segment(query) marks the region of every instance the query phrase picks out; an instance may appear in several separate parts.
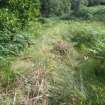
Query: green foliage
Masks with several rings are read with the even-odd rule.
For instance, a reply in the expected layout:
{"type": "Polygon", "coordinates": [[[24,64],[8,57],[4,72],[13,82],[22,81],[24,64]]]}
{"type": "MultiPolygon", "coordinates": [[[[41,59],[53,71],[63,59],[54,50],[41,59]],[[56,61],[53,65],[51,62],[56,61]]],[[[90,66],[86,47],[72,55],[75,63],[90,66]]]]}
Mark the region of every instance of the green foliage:
{"type": "Polygon", "coordinates": [[[21,29],[27,24],[29,20],[36,18],[40,14],[39,7],[40,9],[40,4],[39,0],[33,0],[35,1],[31,0],[32,1],[28,0],[10,0],[5,2],[4,2],[0,4],[1,5],[0,10],[0,52],[1,50],[0,55],[16,55],[20,52],[29,44],[28,41],[28,36],[23,34],[22,33],[18,34],[17,33],[21,29]]]}
{"type": "Polygon", "coordinates": [[[90,19],[95,20],[104,21],[105,19],[105,7],[103,6],[87,7],[83,7],[85,6],[81,7],[79,14],[78,12],[78,17],[85,19],[90,19]]]}
{"type": "Polygon", "coordinates": [[[105,70],[104,70],[105,68],[104,63],[103,63],[98,59],[93,59],[89,58],[88,60],[83,62],[80,66],[83,76],[83,82],[85,90],[86,99],[87,103],[86,105],[97,105],[95,104],[99,105],[103,105],[104,102],[105,104],[104,98],[104,94],[103,92],[105,88],[104,87],[105,80],[104,73],[105,75],[105,70]]]}
{"type": "Polygon", "coordinates": [[[24,51],[24,49],[28,44],[28,40],[29,42],[28,36],[20,33],[21,34],[12,33],[8,31],[0,31],[0,57],[2,54],[2,56],[6,55],[7,56],[11,55],[15,55],[19,54],[23,49],[24,51]]]}
{"type": "Polygon", "coordinates": [[[57,16],[61,16],[67,14],[71,13],[70,12],[71,4],[70,0],[41,0],[42,9],[41,7],[41,9],[42,15],[49,16],[55,16],[53,15],[57,16]]]}
{"type": "Polygon", "coordinates": [[[24,0],[26,1],[22,0],[8,0],[10,1],[6,1],[8,2],[4,4],[3,3],[0,9],[0,25],[1,25],[0,29],[4,30],[2,29],[6,28],[10,30],[11,31],[15,31],[13,30],[17,31],[17,28],[21,28],[19,29],[23,28],[28,21],[29,20],[33,19],[40,15],[40,4],[39,0],[33,0],[35,1],[31,0],[24,0]]]}
{"type": "Polygon", "coordinates": [[[16,14],[18,15],[19,19],[23,19],[27,21],[27,19],[31,19],[37,17],[35,16],[39,16],[40,12],[39,14],[40,10],[39,12],[40,3],[39,0],[33,0],[35,1],[31,0],[24,0],[26,1],[22,0],[9,0],[9,7],[11,10],[12,11],[16,14]]]}
{"type": "Polygon", "coordinates": [[[14,80],[15,82],[16,77],[15,73],[11,70],[11,65],[10,60],[2,57],[0,57],[0,69],[1,67],[0,72],[0,81],[1,81],[0,85],[2,88],[6,88],[11,89],[12,86],[12,89],[15,83],[14,80]]]}
{"type": "Polygon", "coordinates": [[[77,44],[75,45],[81,48],[83,46],[90,48],[92,46],[96,44],[96,42],[95,42],[97,38],[95,35],[95,32],[92,33],[88,31],[79,31],[81,32],[77,32],[76,34],[72,39],[72,41],[76,42],[77,44]]]}
{"type": "Polygon", "coordinates": [[[104,98],[104,95],[102,91],[104,90],[105,76],[104,78],[105,72],[105,61],[104,63],[105,59],[105,49],[104,51],[105,47],[105,32],[102,28],[101,31],[99,29],[97,30],[94,29],[94,31],[90,30],[86,29],[88,30],[80,31],[76,33],[75,34],[72,40],[75,42],[76,42],[76,47],[78,47],[80,51],[81,48],[81,50],[83,55],[87,56],[87,60],[85,59],[82,63],[81,61],[80,70],[82,71],[83,75],[84,86],[86,90],[85,89],[86,97],[87,101],[93,105],[100,104],[98,105],[103,105],[104,101],[105,103],[103,96],[104,98]],[[100,92],[99,90],[100,88],[100,92]]]}
{"type": "Polygon", "coordinates": [[[83,50],[84,49],[85,49],[88,54],[89,52],[91,56],[92,53],[92,55],[97,56],[100,58],[98,59],[104,60],[105,58],[105,54],[104,56],[105,50],[104,52],[105,46],[105,31],[102,30],[104,29],[98,29],[98,30],[94,28],[92,29],[83,29],[79,30],[76,32],[74,34],[72,38],[72,41],[75,42],[76,47],[78,47],[78,48],[83,50]]]}
{"type": "Polygon", "coordinates": [[[103,0],[87,0],[89,4],[88,5],[90,6],[102,4],[105,4],[105,1],[103,0]]]}
{"type": "Polygon", "coordinates": [[[2,30],[6,29],[13,32],[19,29],[20,25],[20,24],[17,17],[16,16],[16,15],[7,8],[3,8],[1,9],[0,10],[0,30],[2,30]]]}

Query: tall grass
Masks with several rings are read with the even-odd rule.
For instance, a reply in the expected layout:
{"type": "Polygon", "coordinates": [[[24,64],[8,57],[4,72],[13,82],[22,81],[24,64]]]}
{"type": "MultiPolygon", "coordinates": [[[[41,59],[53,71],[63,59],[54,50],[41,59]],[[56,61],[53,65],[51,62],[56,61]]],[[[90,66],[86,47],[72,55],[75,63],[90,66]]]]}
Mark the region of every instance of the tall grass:
{"type": "MultiPolygon", "coordinates": [[[[104,44],[104,36],[105,32],[104,29],[105,27],[103,23],[94,21],[69,21],[55,20],[57,21],[51,20],[45,20],[44,23],[40,19],[41,23],[36,23],[30,22],[29,26],[30,26],[29,30],[26,26],[26,33],[28,30],[28,33],[35,37],[32,37],[34,43],[18,58],[12,62],[12,66],[6,67],[13,70],[2,71],[0,75],[5,75],[1,78],[6,84],[9,79],[10,84],[14,85],[15,89],[9,88],[7,92],[9,93],[4,96],[1,94],[2,98],[3,97],[1,101],[1,105],[8,105],[8,103],[13,104],[13,101],[17,105],[22,103],[25,104],[48,105],[46,104],[53,105],[103,105],[104,103],[104,60],[98,59],[97,54],[103,55],[99,52],[99,48],[103,51],[103,46],[100,46],[99,39],[104,44]],[[36,32],[34,29],[37,29],[37,25],[38,27],[37,34],[41,36],[36,38],[36,32]],[[94,50],[98,52],[98,54],[94,53],[94,50]],[[12,93],[10,90],[12,89],[12,93]],[[8,79],[7,78],[8,74],[8,79]],[[35,28],[34,27],[35,24],[35,28]]],[[[1,89],[7,89],[7,86],[1,85],[5,87],[1,89]]]]}

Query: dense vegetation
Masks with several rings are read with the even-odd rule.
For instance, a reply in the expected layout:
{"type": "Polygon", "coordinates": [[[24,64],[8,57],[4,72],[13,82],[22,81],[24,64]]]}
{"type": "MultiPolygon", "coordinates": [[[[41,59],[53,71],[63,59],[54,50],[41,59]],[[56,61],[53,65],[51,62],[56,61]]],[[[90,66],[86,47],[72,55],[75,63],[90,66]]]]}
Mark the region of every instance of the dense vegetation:
{"type": "Polygon", "coordinates": [[[0,0],[0,105],[104,105],[105,103],[105,40],[105,1],[103,0],[0,0]]]}

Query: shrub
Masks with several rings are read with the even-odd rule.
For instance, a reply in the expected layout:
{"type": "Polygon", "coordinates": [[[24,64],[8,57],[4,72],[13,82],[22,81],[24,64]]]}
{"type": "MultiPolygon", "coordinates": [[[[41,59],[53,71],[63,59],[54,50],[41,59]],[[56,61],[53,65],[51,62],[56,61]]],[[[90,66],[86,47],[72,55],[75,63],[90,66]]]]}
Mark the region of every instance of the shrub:
{"type": "Polygon", "coordinates": [[[12,11],[17,14],[19,18],[24,20],[27,19],[31,19],[37,17],[35,16],[39,16],[40,12],[39,10],[40,4],[39,0],[33,0],[35,1],[31,0],[24,0],[26,1],[22,0],[10,0],[9,3],[9,7],[11,10],[12,11]]]}
{"type": "Polygon", "coordinates": [[[78,17],[80,17],[84,19],[88,19],[97,20],[104,21],[105,19],[105,7],[103,6],[87,7],[82,6],[82,9],[81,7],[79,14],[78,12],[78,17]]]}
{"type": "Polygon", "coordinates": [[[26,1],[22,0],[8,0],[10,1],[6,1],[6,3],[2,3],[2,5],[0,9],[0,21],[1,29],[8,28],[6,29],[12,30],[17,29],[16,27],[20,28],[24,28],[23,27],[28,21],[29,20],[33,19],[38,16],[40,15],[40,9],[39,11],[40,5],[40,4],[39,0],[33,0],[35,1],[31,0],[24,0],[26,1]]]}
{"type": "Polygon", "coordinates": [[[105,4],[105,1],[103,0],[87,0],[88,2],[89,7],[90,6],[102,4],[105,4]]]}
{"type": "Polygon", "coordinates": [[[0,31],[0,56],[4,56],[15,55],[19,54],[22,50],[25,50],[23,49],[27,46],[28,42],[28,37],[26,35],[22,34],[10,33],[12,32],[6,31],[0,31]]]}
{"type": "Polygon", "coordinates": [[[15,14],[11,12],[8,8],[2,8],[4,9],[0,9],[0,30],[2,30],[6,29],[13,32],[17,30],[18,30],[18,29],[20,26],[19,21],[18,23],[18,19],[15,14]]]}
{"type": "Polygon", "coordinates": [[[84,46],[89,48],[94,45],[95,45],[96,37],[93,35],[95,34],[90,32],[86,31],[88,32],[81,31],[77,33],[76,34],[72,39],[72,41],[76,42],[76,46],[80,47],[80,49],[83,44],[84,46]]]}
{"type": "Polygon", "coordinates": [[[70,0],[41,0],[41,6],[42,8],[41,9],[42,15],[47,16],[53,16],[51,15],[59,16],[70,13],[71,4],[70,0]]]}

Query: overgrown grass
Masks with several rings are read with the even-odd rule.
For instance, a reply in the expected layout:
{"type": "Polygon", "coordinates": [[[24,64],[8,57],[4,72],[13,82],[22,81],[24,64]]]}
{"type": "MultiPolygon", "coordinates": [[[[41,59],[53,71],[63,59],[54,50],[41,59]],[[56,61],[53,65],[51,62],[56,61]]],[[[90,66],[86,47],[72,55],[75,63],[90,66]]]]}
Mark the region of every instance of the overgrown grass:
{"type": "MultiPolygon", "coordinates": [[[[14,100],[14,96],[16,98],[15,103],[17,105],[23,103],[28,99],[27,103],[32,102],[31,100],[37,98],[37,104],[35,105],[39,105],[43,103],[42,99],[43,100],[45,100],[46,104],[53,105],[71,105],[69,104],[78,105],[103,105],[104,103],[104,76],[104,69],[105,69],[104,65],[104,61],[98,58],[97,58],[96,54],[91,51],[96,50],[96,45],[100,39],[100,41],[103,41],[104,37],[105,31],[104,32],[105,27],[103,23],[95,21],[66,21],[49,19],[45,19],[43,24],[43,20],[41,19],[41,23],[38,23],[30,22],[28,29],[26,26],[26,32],[32,35],[33,41],[33,45],[26,49],[24,53],[18,58],[12,62],[12,68],[11,66],[12,71],[8,74],[7,74],[3,71],[5,75],[9,75],[10,85],[14,80],[16,84],[15,86],[15,90],[9,87],[8,91],[11,90],[12,89],[12,91],[2,98],[1,103],[2,104],[8,105],[8,99],[11,104],[13,102],[10,100],[14,100]],[[35,83],[39,83],[38,87],[36,89],[35,83]],[[36,31],[37,33],[40,36],[36,36],[36,31]],[[14,93],[14,91],[16,93],[16,97],[14,93]],[[45,82],[40,82],[40,81],[44,81],[45,82]],[[91,56],[89,55],[87,54],[91,54],[91,56]],[[14,95],[10,95],[10,93],[12,94],[14,95]],[[29,93],[30,95],[27,94],[29,93]],[[36,94],[31,94],[34,93],[36,94]]],[[[2,79],[1,81],[3,81],[7,82],[9,80],[2,79]]],[[[3,87],[2,89],[7,89],[7,87],[3,87]]],[[[103,46],[101,49],[102,49],[103,52],[103,46]]],[[[99,54],[102,55],[102,53],[99,54]]],[[[3,97],[2,94],[0,94],[3,97]]]]}

